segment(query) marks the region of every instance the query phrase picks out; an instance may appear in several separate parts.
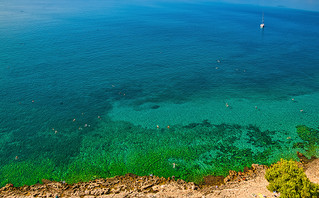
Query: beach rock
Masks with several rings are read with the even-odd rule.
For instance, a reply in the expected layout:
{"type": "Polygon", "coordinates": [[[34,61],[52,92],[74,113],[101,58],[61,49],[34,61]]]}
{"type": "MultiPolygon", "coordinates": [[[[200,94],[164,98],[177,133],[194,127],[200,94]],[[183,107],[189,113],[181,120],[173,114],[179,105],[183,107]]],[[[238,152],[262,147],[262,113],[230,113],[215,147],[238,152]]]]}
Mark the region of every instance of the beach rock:
{"type": "Polygon", "coordinates": [[[235,178],[236,180],[236,178],[238,175],[236,171],[230,170],[229,171],[229,175],[225,178],[224,179],[224,183],[226,183],[230,181],[233,181],[235,178]]]}
{"type": "Polygon", "coordinates": [[[204,184],[206,185],[210,185],[214,186],[218,185],[218,186],[225,183],[224,181],[225,177],[221,176],[217,176],[207,175],[209,176],[205,176],[204,179],[204,184]]]}
{"type": "Polygon", "coordinates": [[[11,183],[7,184],[2,188],[0,189],[3,190],[5,191],[6,190],[11,190],[13,188],[13,184],[9,184],[11,183]]]}
{"type": "Polygon", "coordinates": [[[265,170],[267,169],[267,166],[253,164],[251,168],[244,169],[244,172],[229,171],[229,175],[225,178],[221,176],[206,176],[204,179],[204,184],[199,186],[191,182],[185,182],[184,180],[178,179],[177,181],[171,178],[166,178],[155,176],[139,176],[132,174],[127,174],[124,176],[117,176],[112,178],[102,179],[98,179],[88,182],[82,182],[74,184],[69,184],[47,180],[43,180],[44,184],[38,184],[30,186],[15,187],[11,184],[8,184],[4,187],[0,189],[0,197],[13,197],[17,198],[21,197],[55,197],[57,195],[62,198],[63,197],[118,197],[204,197],[236,197],[238,192],[243,193],[241,197],[246,197],[248,186],[255,185],[259,185],[259,180],[262,181],[265,182],[264,189],[267,190],[266,186],[267,182],[264,177],[265,170]],[[241,188],[241,190],[237,192],[237,188],[241,188]],[[255,181],[257,177],[261,179],[255,181]]]}
{"type": "Polygon", "coordinates": [[[48,184],[52,182],[52,181],[45,179],[43,179],[41,180],[43,184],[48,184]]]}
{"type": "Polygon", "coordinates": [[[268,167],[264,165],[254,164],[252,164],[252,171],[255,173],[257,173],[265,171],[267,168],[268,170],[268,167]]]}
{"type": "Polygon", "coordinates": [[[300,160],[300,161],[302,164],[306,164],[311,162],[317,158],[314,156],[311,157],[311,159],[309,159],[304,155],[301,153],[297,151],[297,155],[300,160]]]}

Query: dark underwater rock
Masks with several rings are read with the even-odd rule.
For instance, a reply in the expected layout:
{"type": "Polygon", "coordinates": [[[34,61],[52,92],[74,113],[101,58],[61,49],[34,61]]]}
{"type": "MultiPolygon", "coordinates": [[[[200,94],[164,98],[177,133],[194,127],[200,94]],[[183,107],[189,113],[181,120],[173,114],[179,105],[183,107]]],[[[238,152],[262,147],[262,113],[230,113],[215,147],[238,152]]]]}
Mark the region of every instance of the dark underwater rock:
{"type": "Polygon", "coordinates": [[[152,108],[150,109],[157,109],[161,107],[158,105],[154,105],[150,107],[152,108]]]}

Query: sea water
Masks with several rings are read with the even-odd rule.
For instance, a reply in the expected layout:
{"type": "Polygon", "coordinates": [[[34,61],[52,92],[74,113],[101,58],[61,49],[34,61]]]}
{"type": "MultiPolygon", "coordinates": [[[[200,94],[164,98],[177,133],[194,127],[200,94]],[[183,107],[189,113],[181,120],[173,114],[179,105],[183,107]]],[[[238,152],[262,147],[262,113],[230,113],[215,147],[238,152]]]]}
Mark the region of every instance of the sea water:
{"type": "Polygon", "coordinates": [[[202,177],[209,174],[224,175],[231,169],[239,170],[254,163],[271,164],[282,157],[295,158],[296,151],[318,153],[317,142],[310,146],[300,131],[315,131],[319,125],[319,73],[318,28],[319,12],[258,5],[239,5],[230,3],[178,1],[174,2],[156,1],[91,2],[35,1],[27,3],[17,0],[2,2],[0,8],[0,162],[0,178],[1,186],[11,182],[15,185],[33,184],[45,179],[60,181],[75,182],[130,173],[142,175],[154,174],[159,176],[180,178],[190,181],[200,182],[202,177]],[[259,29],[263,12],[265,20],[265,29],[259,29]]]}

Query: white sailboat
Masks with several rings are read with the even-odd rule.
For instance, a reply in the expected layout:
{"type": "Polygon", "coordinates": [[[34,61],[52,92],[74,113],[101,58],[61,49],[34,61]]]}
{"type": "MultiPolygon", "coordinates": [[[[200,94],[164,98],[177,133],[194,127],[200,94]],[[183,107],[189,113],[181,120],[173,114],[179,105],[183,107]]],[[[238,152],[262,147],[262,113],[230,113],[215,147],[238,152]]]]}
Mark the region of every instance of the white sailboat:
{"type": "Polygon", "coordinates": [[[265,25],[264,22],[264,14],[263,12],[262,19],[262,23],[260,24],[260,28],[263,29],[265,25]]]}

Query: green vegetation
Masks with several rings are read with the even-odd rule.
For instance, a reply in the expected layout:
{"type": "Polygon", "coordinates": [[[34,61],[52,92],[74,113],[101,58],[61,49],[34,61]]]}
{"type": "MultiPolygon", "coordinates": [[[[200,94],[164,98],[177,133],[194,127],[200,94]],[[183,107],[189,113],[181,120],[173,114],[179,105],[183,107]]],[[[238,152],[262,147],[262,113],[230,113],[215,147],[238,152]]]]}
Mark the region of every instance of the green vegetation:
{"type": "Polygon", "coordinates": [[[319,185],[310,182],[303,170],[303,168],[298,166],[296,162],[292,160],[289,161],[281,159],[281,161],[277,163],[272,165],[266,172],[265,176],[270,184],[266,187],[271,191],[276,191],[281,193],[280,197],[285,198],[302,198],[319,197],[319,185]]]}
{"type": "Polygon", "coordinates": [[[10,163],[4,166],[0,169],[0,181],[0,185],[3,186],[7,184],[8,183],[13,183],[15,186],[32,185],[36,183],[41,183],[41,180],[44,179],[57,180],[58,173],[54,172],[54,166],[51,160],[47,159],[44,159],[35,161],[31,160],[23,161],[18,161],[10,163]]]}
{"type": "MultiPolygon", "coordinates": [[[[246,126],[223,124],[215,125],[206,120],[200,123],[194,123],[184,126],[170,126],[170,128],[159,128],[149,129],[140,127],[127,122],[116,122],[105,119],[99,123],[99,127],[80,130],[72,130],[68,133],[62,132],[57,134],[44,132],[25,138],[16,136],[9,140],[6,146],[9,150],[0,151],[1,156],[0,175],[1,187],[10,182],[15,186],[30,185],[41,182],[41,178],[71,183],[132,173],[138,175],[156,175],[162,177],[173,177],[201,184],[204,175],[227,175],[230,169],[240,171],[254,163],[269,165],[276,162],[281,158],[297,160],[296,151],[302,151],[298,146],[293,148],[293,145],[303,140],[299,138],[287,139],[283,131],[264,131],[253,125],[246,126]],[[17,154],[19,156],[18,161],[14,159],[17,154]]],[[[305,145],[309,143],[301,142],[305,145]]]]}
{"type": "Polygon", "coordinates": [[[319,157],[319,131],[312,128],[308,127],[304,125],[299,125],[295,128],[297,128],[297,133],[299,137],[304,141],[302,142],[298,142],[293,145],[296,148],[301,148],[306,150],[305,155],[307,155],[307,157],[311,157],[314,156],[319,157]]]}
{"type": "Polygon", "coordinates": [[[298,125],[297,127],[296,125],[297,131],[297,132],[299,136],[302,140],[306,141],[310,144],[315,144],[319,142],[319,134],[317,130],[310,128],[304,125],[298,125]]]}

